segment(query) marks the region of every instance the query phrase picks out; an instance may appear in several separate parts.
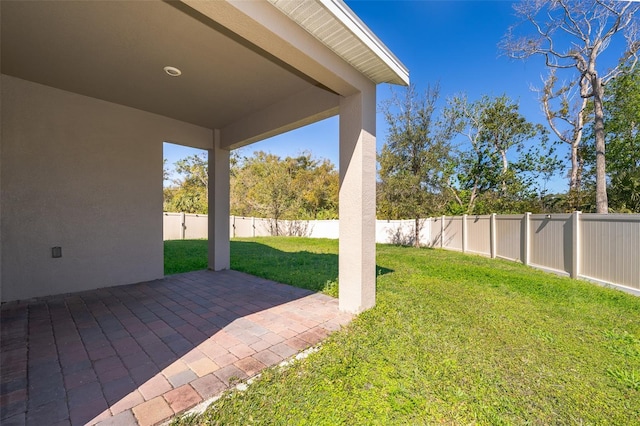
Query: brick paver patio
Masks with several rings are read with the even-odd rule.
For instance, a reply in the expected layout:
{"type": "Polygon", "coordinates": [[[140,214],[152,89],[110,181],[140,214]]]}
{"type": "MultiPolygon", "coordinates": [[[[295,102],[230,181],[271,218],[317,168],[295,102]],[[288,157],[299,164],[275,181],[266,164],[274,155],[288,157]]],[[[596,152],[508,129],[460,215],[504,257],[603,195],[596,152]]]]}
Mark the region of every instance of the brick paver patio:
{"type": "Polygon", "coordinates": [[[170,418],[227,389],[234,380],[251,377],[267,366],[274,365],[319,341],[351,320],[351,315],[339,312],[337,299],[233,271],[214,272],[200,271],[170,276],[163,280],[4,304],[1,309],[1,333],[0,422],[3,426],[28,425],[98,424],[103,425],[152,425],[170,418]]]}

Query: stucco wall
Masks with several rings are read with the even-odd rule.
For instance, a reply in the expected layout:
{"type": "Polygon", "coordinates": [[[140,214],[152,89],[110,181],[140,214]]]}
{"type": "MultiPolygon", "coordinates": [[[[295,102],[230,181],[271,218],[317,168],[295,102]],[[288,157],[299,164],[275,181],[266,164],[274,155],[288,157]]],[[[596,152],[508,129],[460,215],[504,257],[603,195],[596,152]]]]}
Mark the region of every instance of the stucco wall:
{"type": "Polygon", "coordinates": [[[1,301],[6,301],[152,280],[163,276],[162,209],[162,172],[163,140],[207,149],[212,147],[212,131],[168,118],[2,75],[1,83],[2,97],[1,193],[2,219],[1,301]],[[62,247],[62,258],[52,258],[51,249],[54,245],[62,247]]]}

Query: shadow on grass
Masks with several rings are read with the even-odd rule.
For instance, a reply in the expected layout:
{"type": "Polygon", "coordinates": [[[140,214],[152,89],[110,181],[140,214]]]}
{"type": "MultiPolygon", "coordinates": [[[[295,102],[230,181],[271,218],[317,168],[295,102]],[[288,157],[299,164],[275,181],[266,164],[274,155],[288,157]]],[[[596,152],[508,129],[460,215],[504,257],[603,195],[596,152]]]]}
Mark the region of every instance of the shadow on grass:
{"type": "MultiPolygon", "coordinates": [[[[278,282],[315,291],[322,291],[337,297],[338,263],[338,255],[331,253],[318,253],[307,251],[283,251],[266,244],[249,241],[231,241],[231,269],[240,271],[278,282]]],[[[376,265],[376,275],[382,275],[393,272],[393,270],[376,265]]]]}
{"type": "MultiPolygon", "coordinates": [[[[314,291],[321,291],[331,295],[337,297],[338,264],[338,255],[333,253],[319,253],[307,250],[296,250],[300,244],[290,245],[291,251],[281,250],[270,245],[253,241],[231,241],[231,269],[243,272],[278,282],[314,291]]],[[[165,275],[202,270],[207,268],[207,240],[174,240],[165,242],[164,250],[165,275]]],[[[376,265],[376,273],[379,277],[394,270],[376,265]]]]}

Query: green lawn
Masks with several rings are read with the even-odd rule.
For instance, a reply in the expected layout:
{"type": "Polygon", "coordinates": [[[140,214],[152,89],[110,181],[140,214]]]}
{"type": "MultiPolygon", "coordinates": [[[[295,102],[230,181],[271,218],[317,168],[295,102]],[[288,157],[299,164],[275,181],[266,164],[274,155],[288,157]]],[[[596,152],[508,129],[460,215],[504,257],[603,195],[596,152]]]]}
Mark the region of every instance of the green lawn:
{"type": "MultiPolygon", "coordinates": [[[[328,338],[320,351],[284,370],[270,369],[244,392],[233,392],[220,399],[198,418],[181,420],[182,424],[368,425],[373,424],[591,424],[614,425],[638,424],[640,417],[640,298],[527,268],[519,264],[439,250],[407,248],[378,245],[378,286],[376,307],[358,316],[348,327],[328,338]]],[[[322,290],[337,279],[337,241],[294,238],[259,238],[232,241],[232,267],[282,282],[322,290]]],[[[335,293],[335,285],[329,285],[326,291],[335,293]]],[[[188,242],[196,247],[207,242],[188,242]]],[[[182,242],[167,242],[168,248],[182,242]]]]}

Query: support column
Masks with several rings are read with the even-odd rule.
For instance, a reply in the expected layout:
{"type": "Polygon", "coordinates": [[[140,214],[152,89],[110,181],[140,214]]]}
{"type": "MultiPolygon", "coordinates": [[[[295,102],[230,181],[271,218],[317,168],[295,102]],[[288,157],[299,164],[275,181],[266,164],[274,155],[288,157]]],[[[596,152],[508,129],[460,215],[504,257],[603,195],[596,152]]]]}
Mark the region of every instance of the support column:
{"type": "Polygon", "coordinates": [[[339,306],[341,310],[356,313],[375,306],[376,278],[376,260],[375,237],[376,211],[376,141],[375,134],[376,112],[376,88],[372,82],[360,93],[340,99],[340,159],[339,226],[339,306]]]}
{"type": "Polygon", "coordinates": [[[230,171],[230,150],[220,149],[220,130],[214,130],[214,148],[208,151],[208,176],[209,180],[208,189],[208,269],[218,271],[230,268],[230,244],[229,240],[230,230],[229,214],[230,210],[230,191],[229,187],[230,171]]]}

